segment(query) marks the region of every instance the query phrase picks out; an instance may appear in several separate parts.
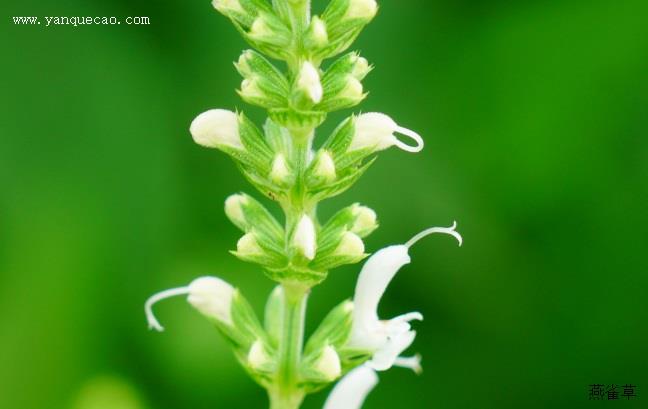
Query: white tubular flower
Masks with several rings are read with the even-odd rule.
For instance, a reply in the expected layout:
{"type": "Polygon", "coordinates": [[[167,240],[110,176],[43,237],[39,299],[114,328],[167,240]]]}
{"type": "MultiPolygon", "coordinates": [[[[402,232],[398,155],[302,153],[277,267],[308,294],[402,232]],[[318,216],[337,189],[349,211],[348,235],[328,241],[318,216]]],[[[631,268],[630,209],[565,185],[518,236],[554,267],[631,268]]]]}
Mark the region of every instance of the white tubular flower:
{"type": "Polygon", "coordinates": [[[310,217],[304,214],[298,223],[294,234],[292,243],[295,248],[301,252],[303,256],[310,260],[315,259],[316,249],[316,235],[314,223],[310,217]]]}
{"type": "Polygon", "coordinates": [[[195,308],[204,315],[210,318],[215,319],[228,325],[232,325],[231,311],[232,299],[234,295],[234,288],[226,282],[218,278],[212,277],[203,277],[193,281],[189,286],[188,302],[195,308]]]}
{"type": "Polygon", "coordinates": [[[340,376],[342,371],[341,364],[339,356],[333,347],[332,348],[330,345],[325,347],[320,357],[315,366],[316,369],[327,379],[332,381],[336,379],[340,376]]]}
{"type": "Polygon", "coordinates": [[[233,324],[231,316],[231,307],[235,289],[230,284],[216,277],[201,277],[191,282],[188,286],[170,289],[155,294],[148,299],[145,304],[145,313],[150,328],[162,333],[164,329],[154,315],[152,309],[153,305],[162,300],[172,297],[182,295],[188,295],[187,300],[190,304],[202,314],[207,317],[218,321],[230,326],[233,324]]]}
{"type": "Polygon", "coordinates": [[[364,365],[361,365],[350,372],[336,384],[326,401],[323,409],[360,409],[370,391],[371,392],[378,382],[378,376],[374,370],[364,365]]]}
{"type": "Polygon", "coordinates": [[[351,19],[365,19],[370,20],[376,15],[378,7],[375,0],[350,0],[348,9],[345,17],[351,19]]]}
{"type": "Polygon", "coordinates": [[[212,109],[201,114],[196,117],[191,124],[190,128],[190,132],[195,142],[200,145],[210,148],[216,148],[220,146],[228,146],[243,150],[243,146],[240,138],[238,117],[235,112],[221,109],[212,109]]]}
{"type": "Polygon", "coordinates": [[[313,103],[317,103],[321,102],[323,95],[323,90],[318,69],[309,61],[304,61],[297,80],[297,86],[306,93],[313,103]]]}
{"type": "Polygon", "coordinates": [[[415,370],[419,369],[420,365],[414,365],[413,361],[399,359],[399,355],[412,344],[416,333],[411,328],[409,322],[413,320],[422,320],[423,316],[417,312],[408,313],[386,321],[380,320],[377,312],[379,303],[389,284],[400,268],[411,261],[409,254],[409,248],[422,238],[435,233],[442,233],[450,235],[456,238],[461,246],[462,238],[456,230],[456,222],[452,227],[448,228],[437,227],[428,229],[418,234],[405,244],[390,246],[379,251],[369,258],[362,269],[357,282],[354,298],[353,325],[350,346],[374,351],[372,359],[367,363],[376,370],[385,370],[396,364],[410,364],[405,366],[415,370]]]}
{"type": "Polygon", "coordinates": [[[351,151],[368,148],[378,151],[386,149],[392,146],[396,146],[405,151],[415,153],[420,152],[424,146],[424,142],[421,136],[415,132],[406,128],[400,127],[395,121],[385,114],[373,112],[360,115],[356,118],[355,125],[355,133],[351,142],[349,149],[351,151]],[[416,146],[407,145],[395,137],[395,133],[399,133],[409,137],[416,143],[416,146]]]}

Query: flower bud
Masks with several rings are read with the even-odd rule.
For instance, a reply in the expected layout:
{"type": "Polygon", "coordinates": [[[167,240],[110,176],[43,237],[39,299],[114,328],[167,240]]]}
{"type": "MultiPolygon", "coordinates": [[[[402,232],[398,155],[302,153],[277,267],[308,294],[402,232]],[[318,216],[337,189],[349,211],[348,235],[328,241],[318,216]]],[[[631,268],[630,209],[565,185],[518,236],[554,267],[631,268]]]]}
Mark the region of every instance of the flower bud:
{"type": "Polygon", "coordinates": [[[343,234],[343,235],[339,244],[334,253],[339,256],[343,256],[351,258],[363,258],[365,249],[362,239],[356,234],[352,232],[347,232],[343,234]]]}
{"type": "Polygon", "coordinates": [[[257,241],[256,237],[254,233],[247,233],[238,240],[237,245],[237,252],[239,256],[245,257],[263,255],[264,251],[259,245],[257,241]]]}
{"type": "Polygon", "coordinates": [[[258,369],[270,363],[270,359],[261,341],[257,339],[252,345],[248,353],[247,360],[250,367],[254,369],[258,369]]]}
{"type": "Polygon", "coordinates": [[[345,17],[348,19],[357,19],[370,20],[376,15],[378,7],[375,0],[350,0],[349,5],[345,17]]]}
{"type": "Polygon", "coordinates": [[[342,89],[337,93],[333,95],[327,95],[322,103],[317,106],[317,109],[328,112],[352,107],[360,103],[366,96],[363,92],[363,86],[361,82],[353,76],[350,75],[345,78],[342,89]]]}
{"type": "Polygon", "coordinates": [[[248,200],[246,196],[241,194],[236,194],[228,197],[225,202],[225,212],[228,218],[237,226],[241,227],[246,225],[246,220],[244,211],[243,207],[248,204],[248,200]]]}
{"type": "Polygon", "coordinates": [[[190,128],[190,132],[195,142],[200,145],[211,148],[217,148],[221,146],[226,146],[238,149],[244,149],[239,134],[239,121],[236,113],[227,110],[219,109],[212,109],[197,116],[192,122],[190,128]]]}
{"type": "Polygon", "coordinates": [[[261,12],[253,21],[249,29],[245,34],[246,39],[256,48],[261,52],[273,58],[280,59],[286,59],[289,55],[288,46],[292,40],[292,35],[290,30],[281,19],[272,13],[261,12]]]}
{"type": "Polygon", "coordinates": [[[292,243],[295,249],[299,251],[303,256],[309,260],[314,259],[316,252],[316,235],[314,223],[310,217],[304,214],[297,225],[293,238],[292,243]]]}
{"type": "Polygon", "coordinates": [[[406,151],[415,153],[421,151],[424,145],[423,139],[415,132],[400,126],[388,116],[384,114],[375,112],[363,114],[357,117],[355,121],[355,131],[350,145],[347,151],[352,151],[362,149],[370,149],[373,151],[378,151],[383,150],[395,145],[401,149],[406,151]],[[398,140],[395,135],[396,132],[407,136],[416,142],[416,146],[408,145],[398,140]]]}
{"type": "Polygon", "coordinates": [[[303,64],[297,79],[297,85],[298,89],[305,93],[313,103],[318,103],[322,100],[323,94],[323,90],[318,69],[310,62],[306,60],[303,64]]]}
{"type": "Polygon", "coordinates": [[[272,29],[269,25],[267,19],[263,16],[258,16],[254,21],[248,33],[249,37],[255,40],[262,41],[266,42],[273,37],[274,33],[272,29]]]}
{"type": "Polygon", "coordinates": [[[213,0],[212,3],[213,7],[220,12],[226,15],[230,12],[234,12],[243,14],[245,12],[238,0],[213,0]]]}
{"type": "Polygon", "coordinates": [[[202,277],[191,282],[188,288],[189,289],[188,302],[201,313],[209,318],[217,320],[231,326],[232,325],[231,310],[234,288],[226,282],[216,277],[202,277]]]}
{"type": "Polygon", "coordinates": [[[315,364],[315,368],[323,377],[325,380],[332,381],[336,379],[340,376],[342,371],[341,364],[339,356],[333,347],[329,345],[324,348],[320,357],[315,364]]]}
{"type": "Polygon", "coordinates": [[[352,74],[356,79],[361,80],[365,78],[368,73],[372,70],[371,66],[365,58],[356,55],[355,63],[353,67],[352,74]]]}
{"type": "Polygon", "coordinates": [[[282,153],[278,153],[273,161],[272,168],[269,177],[272,181],[278,184],[284,184],[290,176],[290,171],[287,165],[285,157],[282,153]]]}
{"type": "Polygon", "coordinates": [[[351,232],[354,233],[360,237],[366,237],[378,227],[377,218],[375,211],[367,207],[355,204],[352,209],[353,215],[355,216],[355,220],[352,225],[350,229],[351,232]]]}
{"type": "Polygon", "coordinates": [[[327,182],[333,181],[336,177],[336,169],[334,161],[330,153],[326,150],[322,150],[318,155],[315,161],[313,170],[312,175],[317,178],[321,178],[327,182]]]}
{"type": "Polygon", "coordinates": [[[325,22],[317,16],[312,18],[308,31],[306,35],[305,42],[308,46],[315,47],[321,47],[325,46],[328,42],[328,34],[325,22]]]}

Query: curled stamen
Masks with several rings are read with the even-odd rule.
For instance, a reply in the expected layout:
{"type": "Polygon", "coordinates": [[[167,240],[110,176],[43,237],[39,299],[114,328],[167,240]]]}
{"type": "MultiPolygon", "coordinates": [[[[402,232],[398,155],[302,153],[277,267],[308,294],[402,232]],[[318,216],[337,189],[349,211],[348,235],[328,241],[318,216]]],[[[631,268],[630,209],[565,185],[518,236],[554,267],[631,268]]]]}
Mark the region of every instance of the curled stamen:
{"type": "Polygon", "coordinates": [[[409,357],[399,357],[395,359],[394,365],[400,367],[410,369],[418,375],[422,373],[421,359],[421,355],[417,353],[417,355],[409,357]]]}
{"type": "Polygon", "coordinates": [[[162,291],[155,294],[148,299],[145,304],[145,312],[149,328],[160,332],[164,331],[164,329],[154,315],[152,308],[154,304],[162,300],[172,297],[180,295],[185,295],[190,293],[189,287],[180,287],[162,291]]]}
{"type": "Polygon", "coordinates": [[[456,220],[450,228],[435,227],[425,230],[418,234],[408,241],[405,245],[406,247],[410,248],[420,240],[425,237],[432,234],[439,233],[447,234],[455,237],[461,247],[463,243],[463,237],[455,230],[457,226],[456,220]]]}
{"type": "Polygon", "coordinates": [[[397,147],[405,151],[413,153],[417,153],[421,151],[424,147],[424,140],[420,135],[413,131],[409,129],[400,126],[396,128],[396,132],[401,134],[407,136],[416,142],[417,144],[416,146],[412,146],[405,143],[397,139],[394,143],[397,147]]]}

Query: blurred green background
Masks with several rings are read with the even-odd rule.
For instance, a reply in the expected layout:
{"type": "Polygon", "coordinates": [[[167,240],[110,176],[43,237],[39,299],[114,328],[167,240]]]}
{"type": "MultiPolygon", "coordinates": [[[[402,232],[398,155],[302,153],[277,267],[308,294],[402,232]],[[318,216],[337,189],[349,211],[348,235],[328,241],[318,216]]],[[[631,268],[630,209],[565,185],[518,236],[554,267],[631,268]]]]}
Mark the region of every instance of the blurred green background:
{"type": "MultiPolygon", "coordinates": [[[[354,189],[322,206],[323,215],[358,200],[376,209],[383,225],[366,243],[369,250],[404,241],[427,226],[458,223],[466,244],[461,249],[449,238],[429,238],[412,250],[413,263],[401,270],[381,305],[383,317],[419,309],[425,315],[414,350],[423,353],[425,372],[420,378],[400,368],[381,375],[381,384],[366,402],[366,408],[585,408],[608,405],[626,408],[648,407],[648,109],[648,3],[644,1],[555,1],[384,0],[378,17],[356,44],[376,68],[365,83],[371,94],[361,110],[385,112],[426,137],[426,150],[419,156],[388,150],[354,189]],[[588,401],[588,384],[637,384],[637,400],[605,403],[588,401]]],[[[0,408],[79,409],[265,408],[265,394],[243,374],[217,333],[180,298],[160,305],[157,311],[168,332],[160,334],[148,332],[142,309],[145,298],[157,290],[184,284],[203,274],[216,274],[239,286],[260,312],[272,285],[256,268],[229,255],[240,233],[224,217],[222,203],[231,192],[252,190],[225,155],[193,145],[187,129],[196,114],[213,107],[242,108],[260,123],[262,111],[244,105],[233,92],[240,80],[232,65],[245,45],[228,21],[213,10],[208,1],[3,1],[0,131],[0,408]],[[10,16],[61,16],[149,16],[150,26],[14,26],[10,16]]],[[[332,305],[351,295],[358,268],[340,268],[312,294],[308,315],[310,331],[332,305]]],[[[307,399],[305,409],[321,408],[325,393],[307,399]]],[[[349,112],[331,116],[323,130],[329,130],[349,112]]],[[[326,1],[315,0],[319,11],[326,1]]]]}

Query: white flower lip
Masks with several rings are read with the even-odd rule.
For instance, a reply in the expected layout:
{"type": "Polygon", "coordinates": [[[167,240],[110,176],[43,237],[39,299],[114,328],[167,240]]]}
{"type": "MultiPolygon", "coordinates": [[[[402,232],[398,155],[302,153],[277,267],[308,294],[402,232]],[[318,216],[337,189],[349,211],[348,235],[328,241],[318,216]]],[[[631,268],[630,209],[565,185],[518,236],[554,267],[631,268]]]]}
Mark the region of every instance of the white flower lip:
{"type": "Polygon", "coordinates": [[[323,409],[360,409],[365,400],[368,395],[378,383],[378,377],[374,370],[364,364],[350,371],[344,378],[338,382],[329,395],[323,409]]]}

